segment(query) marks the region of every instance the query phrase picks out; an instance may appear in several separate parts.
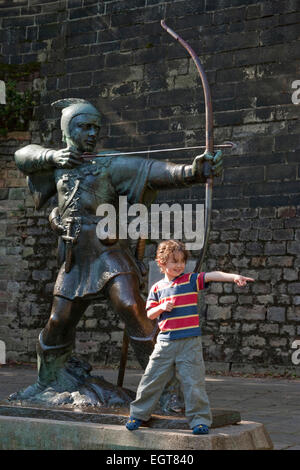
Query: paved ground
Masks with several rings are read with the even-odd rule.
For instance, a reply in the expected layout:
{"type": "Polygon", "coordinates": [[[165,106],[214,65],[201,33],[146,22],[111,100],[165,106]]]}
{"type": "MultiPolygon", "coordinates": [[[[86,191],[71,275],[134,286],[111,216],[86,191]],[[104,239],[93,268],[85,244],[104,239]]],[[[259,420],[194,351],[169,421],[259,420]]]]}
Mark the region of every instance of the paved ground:
{"type": "MultiPolygon", "coordinates": [[[[242,420],[259,422],[264,424],[273,442],[275,450],[300,450],[300,379],[264,378],[252,378],[208,375],[206,379],[207,389],[210,399],[212,408],[219,408],[236,410],[241,413],[242,420]]],[[[1,365],[0,370],[0,401],[6,398],[9,394],[22,388],[34,382],[36,377],[36,372],[35,368],[23,366],[11,366],[1,365]]],[[[124,386],[135,390],[141,376],[141,371],[135,370],[126,370],[124,386]]],[[[103,375],[106,380],[116,384],[117,371],[109,369],[94,369],[93,374],[103,375]]]]}

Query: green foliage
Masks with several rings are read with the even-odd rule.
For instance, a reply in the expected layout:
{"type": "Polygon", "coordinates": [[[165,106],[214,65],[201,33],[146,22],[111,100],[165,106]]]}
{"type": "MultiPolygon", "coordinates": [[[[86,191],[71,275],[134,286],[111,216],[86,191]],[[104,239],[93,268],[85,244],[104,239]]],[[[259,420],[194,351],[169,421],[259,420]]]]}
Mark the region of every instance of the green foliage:
{"type": "Polygon", "coordinates": [[[0,62],[0,79],[5,81],[6,87],[6,105],[0,105],[0,136],[6,136],[8,132],[19,131],[27,131],[31,118],[32,120],[34,106],[39,102],[39,93],[36,91],[31,91],[33,79],[39,77],[40,73],[40,62],[32,62],[24,64],[8,64],[0,62]],[[21,89],[26,91],[19,91],[21,89]]]}
{"type": "MultiPolygon", "coordinates": [[[[12,80],[21,81],[32,80],[32,78],[35,74],[39,74],[40,66],[40,62],[31,62],[24,64],[7,64],[0,62],[0,79],[6,81],[10,79],[12,80]]],[[[1,55],[0,58],[1,60],[1,55]]]]}
{"type": "Polygon", "coordinates": [[[28,130],[28,126],[33,114],[33,109],[38,100],[38,93],[30,90],[26,90],[22,93],[17,91],[17,82],[12,80],[6,81],[6,105],[0,105],[0,136],[6,136],[8,132],[17,131],[24,131],[28,130]]]}

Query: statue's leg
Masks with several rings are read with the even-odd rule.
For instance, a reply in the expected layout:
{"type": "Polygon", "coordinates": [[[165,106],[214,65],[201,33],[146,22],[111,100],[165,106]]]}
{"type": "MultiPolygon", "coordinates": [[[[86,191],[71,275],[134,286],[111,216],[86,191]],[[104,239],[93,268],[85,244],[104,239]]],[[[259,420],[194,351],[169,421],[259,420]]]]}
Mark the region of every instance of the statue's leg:
{"type": "Polygon", "coordinates": [[[50,317],[42,333],[42,337],[43,343],[47,346],[54,346],[74,342],[76,327],[89,304],[89,301],[80,299],[70,300],[58,296],[54,296],[50,317]]]}
{"type": "Polygon", "coordinates": [[[146,367],[149,357],[153,350],[155,342],[156,322],[147,318],[144,299],[140,296],[139,283],[138,278],[133,274],[120,274],[111,280],[107,287],[106,292],[110,299],[114,311],[118,313],[121,319],[124,321],[126,330],[130,339],[130,343],[134,350],[137,358],[143,369],[146,367]],[[145,338],[149,338],[144,341],[145,338]],[[133,337],[138,339],[133,339],[133,337]]]}
{"type": "Polygon", "coordinates": [[[80,300],[72,301],[56,296],[54,298],[50,317],[45,328],[40,333],[37,344],[37,360],[38,378],[36,383],[10,396],[10,399],[26,400],[32,398],[44,390],[50,385],[60,380],[62,388],[70,381],[68,376],[62,379],[62,371],[65,365],[72,353],[75,337],[75,329],[77,324],[87,307],[88,302],[80,300]]]}

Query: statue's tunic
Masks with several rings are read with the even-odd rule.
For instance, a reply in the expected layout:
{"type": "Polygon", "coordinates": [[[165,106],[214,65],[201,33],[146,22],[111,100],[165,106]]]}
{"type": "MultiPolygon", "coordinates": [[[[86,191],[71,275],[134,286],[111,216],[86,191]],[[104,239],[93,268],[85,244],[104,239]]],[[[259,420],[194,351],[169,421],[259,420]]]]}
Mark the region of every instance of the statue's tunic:
{"type": "MultiPolygon", "coordinates": [[[[127,196],[128,208],[131,204],[152,202],[155,190],[165,187],[176,187],[174,174],[179,170],[182,174],[182,166],[166,162],[135,157],[115,156],[99,157],[94,160],[94,164],[86,163],[71,169],[59,169],[52,166],[46,160],[47,149],[37,145],[29,145],[16,152],[15,157],[17,166],[23,173],[27,174],[28,184],[33,196],[37,208],[42,207],[45,202],[57,192],[59,212],[62,225],[66,227],[71,217],[72,221],[71,234],[76,240],[72,245],[72,259],[70,272],[66,272],[65,265],[65,257],[68,243],[63,242],[61,237],[59,242],[60,264],[60,269],[54,289],[54,294],[71,300],[77,298],[96,297],[110,279],[122,273],[136,273],[141,281],[141,273],[130,245],[129,240],[123,239],[118,239],[109,244],[97,238],[96,227],[100,217],[96,215],[97,209],[100,204],[112,204],[118,211],[119,201],[119,196],[127,196]],[[149,175],[154,164],[154,169],[152,181],[149,175]]],[[[186,185],[181,180],[181,187],[186,185]]]]}
{"type": "Polygon", "coordinates": [[[96,159],[94,164],[84,164],[77,168],[69,170],[55,169],[55,181],[57,187],[62,226],[70,216],[74,218],[73,233],[78,231],[77,240],[72,246],[72,266],[70,272],[65,273],[65,261],[61,266],[54,288],[54,295],[59,295],[71,299],[78,297],[94,296],[101,292],[107,281],[122,273],[135,273],[141,281],[141,273],[127,239],[118,239],[107,242],[98,238],[96,228],[101,217],[96,215],[97,209],[100,204],[110,204],[115,208],[118,221],[119,196],[127,196],[128,207],[136,202],[142,202],[151,162],[142,160],[137,167],[133,167],[133,159],[126,168],[123,167],[124,157],[104,157],[96,159]],[[122,182],[112,173],[115,169],[122,178],[122,182]],[[69,197],[73,195],[71,202],[65,207],[69,197]]]}

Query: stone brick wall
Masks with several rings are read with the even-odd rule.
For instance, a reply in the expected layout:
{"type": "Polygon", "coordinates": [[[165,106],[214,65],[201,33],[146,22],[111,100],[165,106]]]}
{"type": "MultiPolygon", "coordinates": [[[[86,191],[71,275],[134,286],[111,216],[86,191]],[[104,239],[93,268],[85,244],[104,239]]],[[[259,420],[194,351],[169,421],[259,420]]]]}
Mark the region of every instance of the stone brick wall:
{"type": "Polygon", "coordinates": [[[288,365],[291,358],[291,343],[300,332],[299,321],[299,208],[291,207],[271,207],[215,211],[213,222],[213,240],[210,246],[209,269],[219,269],[232,272],[242,272],[255,278],[256,282],[246,288],[239,288],[229,284],[215,284],[206,297],[208,308],[205,325],[207,353],[212,361],[223,361],[235,370],[239,369],[241,364],[248,362],[253,370],[265,365],[288,365]]]}
{"type": "MultiPolygon", "coordinates": [[[[184,49],[160,27],[162,18],[189,42],[199,55],[207,74],[212,93],[216,143],[230,140],[236,143],[235,151],[224,151],[224,174],[214,182],[212,229],[206,268],[252,275],[257,282],[243,290],[227,284],[213,284],[206,296],[208,308],[203,323],[205,355],[209,367],[236,370],[263,369],[296,370],[291,360],[292,342],[300,336],[299,224],[299,107],[292,103],[292,83],[299,78],[299,54],[300,6],[297,0],[270,1],[158,0],[99,1],[87,0],[52,1],[18,0],[12,2],[0,1],[0,51],[2,63],[16,66],[39,63],[39,69],[30,86],[40,92],[40,103],[22,144],[14,137],[0,143],[1,163],[1,299],[0,338],[6,341],[8,359],[34,361],[35,339],[48,318],[53,284],[57,270],[55,255],[56,238],[49,231],[47,217],[55,200],[41,211],[35,212],[23,178],[14,167],[13,154],[15,149],[29,141],[59,148],[61,138],[58,116],[49,104],[62,97],[79,97],[91,100],[104,114],[98,147],[126,150],[151,149],[195,145],[204,141],[205,119],[202,88],[194,65],[184,49]]],[[[78,327],[77,350],[93,362],[101,364],[118,363],[123,326],[103,301],[89,308],[78,327]]],[[[159,202],[204,203],[204,188],[196,187],[179,192],[171,191],[161,193],[159,202]]],[[[196,153],[191,151],[167,155],[173,162],[190,162],[196,153]]],[[[155,243],[149,243],[146,252],[146,261],[154,257],[155,243]]],[[[167,158],[162,152],[155,158],[167,158]]],[[[135,363],[130,352],[130,365],[135,363]]]]}

